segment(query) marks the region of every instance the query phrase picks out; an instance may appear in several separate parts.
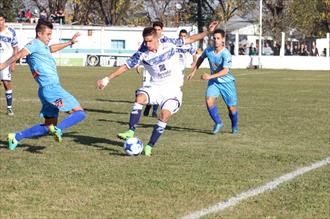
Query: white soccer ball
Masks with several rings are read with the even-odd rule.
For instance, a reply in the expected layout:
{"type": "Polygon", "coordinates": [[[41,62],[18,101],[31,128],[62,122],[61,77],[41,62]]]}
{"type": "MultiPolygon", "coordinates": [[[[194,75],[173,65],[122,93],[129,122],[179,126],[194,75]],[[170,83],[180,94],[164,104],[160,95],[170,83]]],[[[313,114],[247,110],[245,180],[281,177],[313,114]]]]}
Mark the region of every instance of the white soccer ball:
{"type": "Polygon", "coordinates": [[[125,141],[124,146],[124,150],[126,153],[127,154],[131,156],[138,156],[143,150],[143,144],[141,140],[139,138],[133,137],[134,138],[129,138],[125,141]]]}

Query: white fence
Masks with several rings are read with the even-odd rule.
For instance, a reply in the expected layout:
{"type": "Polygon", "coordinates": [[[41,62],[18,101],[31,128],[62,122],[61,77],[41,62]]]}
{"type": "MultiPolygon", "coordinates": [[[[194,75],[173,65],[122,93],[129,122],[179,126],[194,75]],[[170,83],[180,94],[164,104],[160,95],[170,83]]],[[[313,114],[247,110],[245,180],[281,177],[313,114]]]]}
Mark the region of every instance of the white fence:
{"type": "MultiPolygon", "coordinates": [[[[61,51],[54,54],[58,64],[64,66],[106,66],[110,67],[114,66],[118,66],[124,63],[126,59],[134,53],[142,43],[142,34],[143,27],[110,27],[88,26],[79,26],[59,25],[55,24],[51,44],[67,41],[72,37],[75,32],[80,32],[81,36],[78,43],[61,51]],[[121,48],[114,46],[116,42],[121,42],[121,48]]],[[[267,56],[253,57],[262,68],[277,69],[317,70],[330,70],[329,47],[327,47],[327,57],[297,56],[283,56],[283,49],[280,56],[267,56]]],[[[35,37],[35,25],[29,24],[19,24],[13,23],[8,25],[15,27],[18,36],[19,46],[21,48],[27,43],[35,37]]],[[[251,57],[246,55],[237,55],[233,57],[233,68],[246,68],[250,66],[251,61],[251,57]]],[[[171,37],[177,37],[179,31],[184,28],[189,32],[196,33],[197,29],[194,25],[193,27],[171,28],[164,28],[164,35],[171,37]]],[[[208,62],[204,61],[201,67],[208,68],[208,62]]],[[[188,56],[187,67],[189,67],[192,59],[188,56]]],[[[329,33],[326,39],[329,45],[329,33]]],[[[234,48],[238,48],[237,44],[234,48]]]]}

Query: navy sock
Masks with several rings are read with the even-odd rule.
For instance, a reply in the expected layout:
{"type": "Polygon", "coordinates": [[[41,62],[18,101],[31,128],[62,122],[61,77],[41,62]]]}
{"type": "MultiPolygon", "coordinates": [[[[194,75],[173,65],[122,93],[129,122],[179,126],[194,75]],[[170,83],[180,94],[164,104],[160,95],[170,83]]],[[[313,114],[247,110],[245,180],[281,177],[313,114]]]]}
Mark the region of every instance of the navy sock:
{"type": "Polygon", "coordinates": [[[230,110],[229,115],[229,116],[231,120],[232,125],[232,129],[237,129],[238,117],[238,111],[232,112],[230,110]]]}
{"type": "Polygon", "coordinates": [[[208,109],[209,114],[214,122],[217,124],[222,124],[222,121],[219,115],[217,106],[216,105],[215,103],[214,105],[213,105],[209,108],[208,109]]]}
{"type": "Polygon", "coordinates": [[[154,105],[153,106],[153,113],[156,114],[158,109],[158,104],[154,105]]]}
{"type": "Polygon", "coordinates": [[[165,130],[167,123],[163,122],[159,120],[158,120],[157,124],[154,127],[152,134],[148,143],[149,146],[153,147],[159,138],[165,130]]]}
{"type": "Polygon", "coordinates": [[[38,124],[29,128],[17,133],[15,137],[17,141],[19,141],[25,138],[28,138],[36,136],[42,136],[48,134],[48,126],[43,124],[38,124]]]}
{"type": "Polygon", "coordinates": [[[7,103],[7,107],[10,108],[12,108],[12,90],[7,90],[5,93],[7,103]]]}
{"type": "Polygon", "coordinates": [[[86,118],[86,114],[83,110],[79,110],[72,113],[63,120],[62,120],[60,124],[57,125],[57,127],[63,131],[63,130],[72,126],[80,122],[86,118]]]}
{"type": "Polygon", "coordinates": [[[135,129],[135,125],[138,124],[139,120],[140,119],[143,106],[143,105],[136,103],[134,103],[133,108],[130,114],[129,127],[129,129],[134,131],[135,129]]]}

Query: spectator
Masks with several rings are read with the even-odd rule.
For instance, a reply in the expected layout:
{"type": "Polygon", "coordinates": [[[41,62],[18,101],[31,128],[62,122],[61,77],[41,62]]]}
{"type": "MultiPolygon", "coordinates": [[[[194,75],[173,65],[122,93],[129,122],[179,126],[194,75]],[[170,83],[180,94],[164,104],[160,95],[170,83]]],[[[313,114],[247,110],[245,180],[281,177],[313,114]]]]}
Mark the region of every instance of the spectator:
{"type": "Polygon", "coordinates": [[[291,50],[291,48],[290,43],[286,43],[285,51],[285,55],[287,56],[291,56],[292,55],[291,50]]]}
{"type": "Polygon", "coordinates": [[[63,24],[65,24],[65,18],[64,11],[61,9],[57,11],[56,18],[56,23],[63,24]]]}
{"type": "Polygon", "coordinates": [[[32,17],[32,13],[31,13],[30,9],[27,9],[26,13],[25,11],[25,16],[26,22],[31,22],[32,17]]]}
{"type": "Polygon", "coordinates": [[[327,54],[326,48],[325,47],[322,53],[322,56],[326,56],[327,54]]]}
{"type": "Polygon", "coordinates": [[[47,20],[47,12],[44,10],[42,10],[39,16],[39,19],[46,20],[47,20]]]}
{"type": "Polygon", "coordinates": [[[274,52],[273,51],[271,47],[270,47],[268,42],[266,42],[265,45],[263,53],[265,55],[273,55],[274,52]]]}
{"type": "Polygon", "coordinates": [[[235,55],[234,48],[235,50],[235,46],[231,41],[229,45],[230,49],[229,47],[231,55],[235,55]]]}
{"type": "Polygon", "coordinates": [[[312,56],[319,56],[318,48],[317,50],[314,40],[312,43],[312,48],[310,54],[312,56]]]}
{"type": "Polygon", "coordinates": [[[303,42],[300,46],[300,48],[299,55],[302,56],[308,56],[309,54],[308,50],[307,49],[307,44],[306,46],[303,42]]]}
{"type": "Polygon", "coordinates": [[[292,55],[299,55],[299,52],[298,45],[294,45],[292,52],[292,55]]]}
{"type": "Polygon", "coordinates": [[[255,48],[253,43],[251,43],[249,49],[250,63],[248,68],[252,68],[257,69],[258,67],[257,56],[256,58],[257,53],[256,46],[255,48]]]}
{"type": "Polygon", "coordinates": [[[276,42],[274,41],[273,55],[275,56],[279,56],[280,54],[280,45],[276,42]]]}

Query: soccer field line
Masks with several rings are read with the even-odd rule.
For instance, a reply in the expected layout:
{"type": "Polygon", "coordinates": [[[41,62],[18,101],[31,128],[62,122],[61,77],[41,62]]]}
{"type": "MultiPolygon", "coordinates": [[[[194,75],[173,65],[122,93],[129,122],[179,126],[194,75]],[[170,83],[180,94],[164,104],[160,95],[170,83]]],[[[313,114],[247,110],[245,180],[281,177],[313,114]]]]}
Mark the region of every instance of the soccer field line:
{"type": "Polygon", "coordinates": [[[224,201],[200,210],[189,214],[180,219],[197,219],[212,213],[218,213],[230,207],[234,206],[238,204],[242,201],[249,198],[256,196],[269,190],[272,190],[278,187],[282,183],[290,181],[299,176],[308,172],[326,165],[330,163],[330,157],[329,157],[317,162],[305,167],[300,168],[294,171],[281,176],[265,184],[255,188],[248,190],[237,195],[229,199],[224,201]]]}

